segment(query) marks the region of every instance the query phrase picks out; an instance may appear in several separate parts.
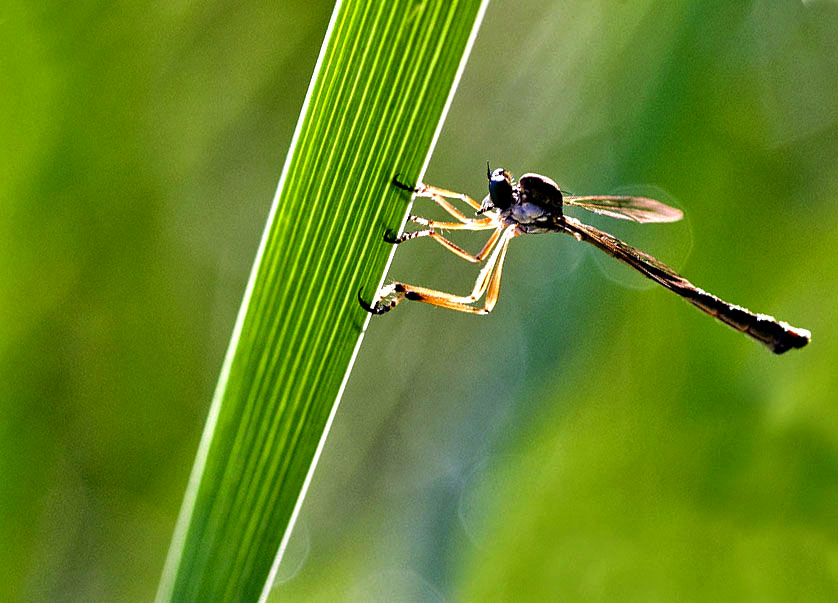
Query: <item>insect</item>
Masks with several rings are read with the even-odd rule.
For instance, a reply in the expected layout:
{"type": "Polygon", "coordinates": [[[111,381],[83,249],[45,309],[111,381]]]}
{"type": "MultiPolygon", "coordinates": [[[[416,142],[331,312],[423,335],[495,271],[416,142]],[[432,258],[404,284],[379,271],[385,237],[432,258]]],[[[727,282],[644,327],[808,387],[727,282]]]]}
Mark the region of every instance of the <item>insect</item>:
{"type": "Polygon", "coordinates": [[[358,295],[359,302],[365,310],[375,315],[385,314],[405,300],[419,301],[466,313],[489,314],[498,300],[504,258],[511,240],[524,234],[565,233],[596,247],[674,292],[707,314],[762,343],[777,355],[804,346],[811,340],[810,332],[764,314],[756,314],[742,307],[731,304],[697,287],[662,262],[607,233],[563,214],[563,205],[580,207],[595,213],[639,223],[675,222],[684,217],[681,211],[650,198],[629,196],[580,196],[564,194],[552,179],[535,173],[526,173],[516,181],[503,167],[491,171],[487,163],[487,172],[489,193],[480,204],[467,195],[423,184],[413,188],[393,179],[394,185],[435,202],[457,221],[451,222],[436,221],[413,215],[408,216],[408,220],[425,228],[393,237],[389,230],[384,239],[393,244],[428,236],[454,254],[470,262],[483,264],[470,295],[462,296],[399,282],[388,284],[379,291],[378,300],[370,306],[358,295]],[[476,255],[472,255],[440,234],[441,230],[492,231],[488,241],[476,255]],[[474,218],[468,217],[453,204],[452,200],[464,202],[476,210],[474,218]],[[485,295],[483,306],[473,305],[485,295]]]}

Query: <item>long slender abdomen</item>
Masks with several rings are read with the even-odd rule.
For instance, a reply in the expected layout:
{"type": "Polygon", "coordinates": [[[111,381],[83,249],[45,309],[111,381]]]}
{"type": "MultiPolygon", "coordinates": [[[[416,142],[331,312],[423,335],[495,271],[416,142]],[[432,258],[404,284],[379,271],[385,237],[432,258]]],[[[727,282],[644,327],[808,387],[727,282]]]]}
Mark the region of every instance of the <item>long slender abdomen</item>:
{"type": "Polygon", "coordinates": [[[727,302],[697,287],[666,265],[651,256],[600,230],[569,217],[565,217],[564,231],[578,239],[583,240],[595,246],[673,291],[703,311],[724,323],[764,344],[776,354],[781,354],[790,349],[801,348],[809,343],[811,335],[808,330],[794,327],[769,315],[753,313],[745,308],[727,302]]]}

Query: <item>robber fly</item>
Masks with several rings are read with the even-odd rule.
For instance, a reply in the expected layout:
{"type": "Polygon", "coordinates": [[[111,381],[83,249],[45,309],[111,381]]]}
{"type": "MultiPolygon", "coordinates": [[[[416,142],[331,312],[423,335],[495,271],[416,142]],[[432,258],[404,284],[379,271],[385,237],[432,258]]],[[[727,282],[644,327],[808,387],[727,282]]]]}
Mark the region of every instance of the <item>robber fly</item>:
{"type": "Polygon", "coordinates": [[[462,296],[397,282],[386,285],[378,294],[378,301],[371,305],[364,302],[359,293],[359,301],[365,310],[376,315],[386,313],[405,300],[419,301],[467,313],[488,314],[494,307],[498,298],[503,264],[509,242],[520,235],[557,232],[569,234],[577,240],[589,243],[672,291],[711,316],[766,345],[773,353],[780,354],[792,348],[802,348],[811,340],[810,332],[764,314],[756,314],[742,307],[728,303],[694,285],[665,264],[609,234],[563,214],[563,205],[579,207],[599,214],[640,223],[678,222],[683,216],[681,211],[650,198],[627,196],[580,196],[564,194],[552,179],[535,173],[524,174],[517,182],[501,167],[491,172],[487,164],[489,193],[480,204],[466,195],[423,184],[413,189],[394,179],[393,183],[398,187],[434,201],[457,221],[453,222],[436,221],[413,215],[408,216],[408,220],[425,228],[393,237],[388,230],[384,239],[395,244],[422,237],[429,237],[459,257],[474,263],[484,263],[470,295],[462,296]],[[441,235],[439,230],[493,231],[480,253],[472,255],[441,235]],[[468,217],[453,205],[452,200],[460,200],[476,210],[475,218],[468,217]],[[484,306],[473,305],[485,295],[484,306]]]}

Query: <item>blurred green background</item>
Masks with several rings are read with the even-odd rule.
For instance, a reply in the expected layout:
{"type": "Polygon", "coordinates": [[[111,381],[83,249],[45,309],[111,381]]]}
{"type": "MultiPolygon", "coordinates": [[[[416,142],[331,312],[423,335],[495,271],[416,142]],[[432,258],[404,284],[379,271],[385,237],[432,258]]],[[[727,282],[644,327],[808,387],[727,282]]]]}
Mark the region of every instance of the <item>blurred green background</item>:
{"type": "MultiPolygon", "coordinates": [[[[412,303],[372,322],[272,594],[281,600],[836,600],[838,596],[838,395],[836,391],[838,258],[838,3],[826,0],[555,2],[492,0],[425,180],[483,197],[486,160],[515,172],[544,172],[575,193],[635,192],[653,195],[686,210],[681,224],[640,226],[591,220],[678,267],[696,284],[725,298],[813,330],[811,346],[778,357],[567,237],[527,237],[510,246],[500,303],[490,317],[476,318],[412,303]]],[[[8,0],[0,11],[0,470],[0,600],[139,601],[153,596],[229,335],[332,6],[322,1],[227,3],[30,3],[8,0]]],[[[462,292],[469,289],[477,270],[426,240],[399,249],[390,277],[462,292]]],[[[475,251],[484,241],[475,234],[455,239],[475,251]]],[[[437,214],[420,200],[415,213],[437,214]]]]}

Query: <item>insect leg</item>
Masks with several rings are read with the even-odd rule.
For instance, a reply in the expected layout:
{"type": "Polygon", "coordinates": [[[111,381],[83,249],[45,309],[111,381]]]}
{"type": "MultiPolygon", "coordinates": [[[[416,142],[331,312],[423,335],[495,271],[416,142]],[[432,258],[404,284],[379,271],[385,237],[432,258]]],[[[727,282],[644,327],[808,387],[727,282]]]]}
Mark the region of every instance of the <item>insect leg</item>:
{"type": "Polygon", "coordinates": [[[454,243],[450,241],[432,229],[403,233],[397,237],[393,237],[388,230],[385,234],[385,241],[394,244],[399,244],[415,238],[430,237],[452,253],[470,262],[475,263],[481,262],[494,246],[501,234],[502,229],[497,227],[484,246],[478,254],[472,255],[454,243]]]}
{"type": "Polygon", "coordinates": [[[480,209],[480,204],[468,195],[463,194],[433,186],[427,185],[420,185],[417,191],[417,195],[422,196],[428,196],[433,195],[446,198],[456,199],[466,203],[475,209],[480,209]]]}
{"type": "Polygon", "coordinates": [[[426,187],[423,189],[419,189],[416,194],[419,197],[425,197],[432,200],[448,213],[461,222],[467,224],[474,219],[468,217],[459,210],[451,203],[442,196],[433,192],[429,192],[430,188],[426,187]]]}
{"type": "Polygon", "coordinates": [[[397,287],[398,283],[383,286],[378,294],[379,300],[375,302],[371,305],[364,301],[361,295],[361,290],[358,291],[358,300],[362,308],[369,313],[376,315],[380,315],[390,311],[405,299],[404,290],[397,287]],[[393,295],[392,299],[385,302],[382,300],[393,295]]]}
{"type": "Polygon", "coordinates": [[[492,217],[480,219],[471,219],[467,222],[446,222],[438,221],[410,214],[408,220],[415,223],[433,228],[452,230],[485,230],[497,227],[498,220],[492,217]]]}
{"type": "Polygon", "coordinates": [[[400,283],[394,283],[382,289],[380,293],[381,300],[370,306],[359,297],[359,301],[365,310],[376,315],[386,313],[405,300],[419,301],[433,305],[472,314],[488,314],[494,307],[498,298],[502,265],[510,240],[519,234],[514,225],[506,228],[499,237],[501,241],[492,254],[488,262],[480,272],[470,295],[463,297],[441,291],[400,283]],[[485,294],[488,288],[487,301],[482,308],[469,305],[485,294]],[[388,297],[392,297],[387,301],[383,301],[388,297]]]}
{"type": "Polygon", "coordinates": [[[484,315],[490,313],[496,304],[499,295],[502,266],[509,243],[518,233],[515,226],[510,226],[503,233],[502,241],[495,250],[486,266],[481,270],[471,294],[464,297],[460,297],[444,292],[402,284],[396,284],[396,288],[401,288],[406,299],[418,301],[462,312],[484,315]],[[475,307],[470,304],[480,298],[486,292],[486,303],[481,307],[475,307]]]}
{"type": "Polygon", "coordinates": [[[510,239],[518,235],[517,231],[513,236],[506,240],[501,249],[501,252],[497,264],[497,266],[489,282],[485,305],[487,312],[490,312],[494,307],[499,296],[503,264],[510,239]]]}
{"type": "Polygon", "coordinates": [[[404,190],[412,190],[416,196],[431,199],[454,218],[463,223],[468,223],[473,220],[467,216],[446,199],[446,197],[460,200],[468,204],[475,209],[479,209],[480,205],[467,195],[423,184],[420,184],[414,189],[399,181],[395,176],[392,181],[395,186],[404,190]]]}
{"type": "Polygon", "coordinates": [[[364,309],[372,314],[379,315],[390,311],[405,299],[414,301],[418,301],[467,313],[478,314],[485,314],[489,312],[483,308],[476,308],[466,303],[455,301],[452,294],[401,283],[394,283],[392,291],[393,297],[386,302],[382,300],[370,306],[359,297],[359,301],[364,309]]]}

